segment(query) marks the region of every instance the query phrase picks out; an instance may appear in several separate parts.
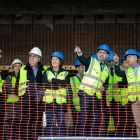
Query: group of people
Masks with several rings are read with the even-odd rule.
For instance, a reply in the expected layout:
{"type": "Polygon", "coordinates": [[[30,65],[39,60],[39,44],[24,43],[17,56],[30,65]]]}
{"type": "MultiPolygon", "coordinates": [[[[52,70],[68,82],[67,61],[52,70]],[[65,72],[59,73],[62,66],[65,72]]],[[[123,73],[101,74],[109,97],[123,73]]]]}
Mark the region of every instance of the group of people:
{"type": "Polygon", "coordinates": [[[85,58],[80,48],[76,46],[74,50],[78,58],[75,63],[75,67],[78,72],[75,76],[69,78],[69,72],[62,68],[64,61],[62,53],[58,51],[54,52],[50,57],[49,64],[50,62],[50,68],[46,68],[40,61],[42,57],[42,52],[38,47],[34,47],[29,53],[29,60],[27,64],[23,65],[22,61],[18,59],[13,60],[11,67],[14,73],[6,77],[6,81],[2,80],[0,75],[0,93],[1,98],[0,105],[0,138],[2,139],[6,138],[5,126],[7,122],[9,126],[8,133],[9,131],[8,139],[22,139],[20,140],[35,139],[39,136],[56,137],[54,136],[66,137],[65,114],[70,107],[73,120],[73,131],[72,136],[84,136],[95,137],[100,136],[99,130],[102,130],[104,121],[105,124],[104,129],[104,135],[108,137],[110,136],[117,137],[140,137],[140,121],[139,117],[140,111],[139,112],[140,100],[140,68],[139,63],[140,53],[132,49],[127,50],[121,60],[119,62],[119,57],[111,50],[108,45],[102,43],[97,50],[97,54],[87,58],[85,58]],[[46,115],[46,130],[42,129],[42,118],[44,110],[46,115]]]}

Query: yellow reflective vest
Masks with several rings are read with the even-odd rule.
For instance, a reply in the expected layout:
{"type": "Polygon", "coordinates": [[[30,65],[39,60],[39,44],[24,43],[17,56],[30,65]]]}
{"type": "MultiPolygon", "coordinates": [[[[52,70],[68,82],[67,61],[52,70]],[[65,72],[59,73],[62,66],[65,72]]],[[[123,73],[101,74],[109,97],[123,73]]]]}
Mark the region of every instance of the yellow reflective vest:
{"type": "MultiPolygon", "coordinates": [[[[18,92],[18,96],[21,96],[25,94],[26,90],[26,89],[28,86],[27,87],[27,82],[29,82],[27,79],[27,70],[23,69],[27,66],[25,65],[23,65],[20,70],[20,76],[19,83],[18,92]]],[[[48,68],[44,65],[43,64],[44,71],[42,71],[42,76],[43,74],[47,69],[48,68]]]]}
{"type": "Polygon", "coordinates": [[[109,83],[108,90],[106,92],[106,100],[107,106],[109,106],[109,102],[112,101],[113,97],[115,101],[116,102],[120,101],[121,103],[121,96],[120,89],[113,89],[113,87],[112,86],[118,82],[122,81],[122,77],[118,77],[115,73],[115,71],[113,77],[110,73],[109,79],[109,83]]]}
{"type": "Polygon", "coordinates": [[[108,131],[115,131],[115,126],[113,117],[110,117],[108,129],[108,131]]]}
{"type": "Polygon", "coordinates": [[[137,72],[137,77],[135,74],[132,68],[130,67],[126,69],[125,70],[127,80],[128,84],[128,99],[133,102],[135,102],[137,97],[138,97],[138,98],[140,102],[140,67],[139,65],[137,72]]]}
{"type": "MultiPolygon", "coordinates": [[[[61,87],[57,90],[47,89],[45,90],[45,94],[42,101],[46,102],[47,103],[52,103],[55,97],[57,103],[59,104],[66,103],[67,96],[67,92],[66,88],[61,87]]],[[[60,72],[57,77],[56,79],[64,80],[65,78],[68,74],[68,72],[66,71],[62,71],[64,72],[60,72]]],[[[49,70],[46,71],[47,79],[48,80],[52,80],[52,78],[55,78],[55,75],[49,70]]]]}
{"type": "MultiPolygon", "coordinates": [[[[121,94],[122,102],[121,101],[123,107],[124,106],[128,103],[129,100],[128,99],[128,88],[124,88],[126,87],[119,89],[121,90],[121,94]]],[[[121,66],[120,65],[120,69],[123,71],[124,70],[125,72],[125,68],[121,66]]]]}
{"type": "Polygon", "coordinates": [[[101,99],[101,95],[102,95],[99,89],[104,84],[106,80],[109,75],[110,71],[106,65],[105,64],[104,69],[101,73],[101,69],[100,64],[97,59],[91,57],[91,59],[89,67],[87,71],[83,73],[85,74],[84,75],[80,85],[80,88],[79,89],[84,91],[89,95],[91,96],[95,94],[96,93],[97,98],[100,99],[101,99]]]}
{"type": "MultiPolygon", "coordinates": [[[[19,97],[16,95],[12,94],[8,94],[7,97],[7,103],[12,102],[18,102],[19,101],[19,97]]],[[[9,75],[9,76],[11,80],[12,88],[15,88],[16,81],[16,77],[13,77],[9,75]]]]}
{"type": "Polygon", "coordinates": [[[2,87],[5,81],[6,80],[2,80],[1,77],[1,73],[0,76],[0,93],[4,92],[2,91],[2,87]]]}
{"type": "Polygon", "coordinates": [[[76,110],[80,112],[81,111],[80,106],[80,99],[78,95],[78,93],[81,81],[80,83],[80,80],[76,77],[78,76],[75,76],[70,78],[70,82],[72,90],[73,96],[73,103],[75,107],[76,110]]]}
{"type": "Polygon", "coordinates": [[[122,106],[125,106],[128,102],[129,101],[128,96],[128,88],[122,88],[121,91],[122,102],[122,106]]]}

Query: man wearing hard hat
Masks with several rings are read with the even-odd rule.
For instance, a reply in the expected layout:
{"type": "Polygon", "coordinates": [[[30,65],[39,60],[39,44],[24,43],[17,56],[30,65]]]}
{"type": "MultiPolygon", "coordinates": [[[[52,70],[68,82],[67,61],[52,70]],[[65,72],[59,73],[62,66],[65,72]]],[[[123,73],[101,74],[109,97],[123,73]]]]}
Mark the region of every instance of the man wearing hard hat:
{"type": "Polygon", "coordinates": [[[136,121],[136,126],[137,136],[140,137],[140,109],[139,111],[140,103],[140,66],[138,62],[138,58],[139,58],[137,51],[133,49],[130,49],[126,51],[124,57],[126,58],[127,62],[128,63],[130,67],[125,69],[125,70],[122,71],[120,68],[119,63],[119,57],[115,54],[114,58],[115,64],[115,71],[117,75],[122,77],[126,79],[127,79],[128,86],[127,90],[128,88],[128,95],[125,95],[125,98],[129,100],[129,101],[133,103],[131,104],[133,115],[135,119],[134,125],[136,121]]]}
{"type": "Polygon", "coordinates": [[[39,87],[41,87],[42,79],[42,75],[47,68],[43,65],[40,63],[41,57],[42,59],[42,54],[41,50],[37,47],[34,47],[29,53],[29,62],[25,65],[22,66],[18,74],[17,80],[18,86],[18,95],[20,99],[21,105],[21,118],[20,135],[21,135],[20,139],[27,139],[31,138],[32,135],[31,135],[33,131],[34,137],[35,138],[36,138],[41,135],[41,126],[43,110],[41,108],[41,102],[37,102],[36,98],[38,91],[39,87]],[[32,131],[32,127],[33,125],[33,129],[32,131]]]}
{"type": "MultiPolygon", "coordinates": [[[[110,133],[116,137],[134,137],[136,133],[134,135],[135,130],[134,129],[133,134],[131,133],[132,131],[133,126],[134,128],[133,123],[131,123],[131,122],[132,117],[131,118],[127,118],[128,115],[130,111],[128,112],[127,113],[127,108],[125,108],[129,105],[125,106],[126,102],[126,100],[123,100],[124,92],[122,91],[126,91],[126,87],[124,90],[124,85],[126,84],[125,80],[121,77],[117,76],[114,69],[114,61],[113,59],[115,55],[113,51],[110,51],[110,55],[106,60],[107,65],[110,67],[111,74],[110,74],[108,83],[109,85],[108,90],[106,92],[106,100],[108,108],[109,106],[108,110],[110,113],[106,112],[107,116],[111,114],[112,118],[113,116],[115,126],[114,131],[115,129],[114,133],[110,133]],[[132,124],[131,126],[130,123],[132,124]],[[125,129],[126,128],[128,129],[125,129]]],[[[109,129],[109,130],[113,132],[113,129],[109,129]]],[[[108,118],[110,117],[105,117],[108,118]]],[[[112,128],[114,127],[109,127],[112,128]]]]}
{"type": "MultiPolygon", "coordinates": [[[[4,90],[4,85],[3,87],[5,80],[2,80],[1,77],[1,72],[0,74],[0,138],[1,140],[4,136],[4,128],[3,130],[4,126],[4,122],[5,108],[5,103],[6,97],[4,93],[3,94],[4,90]]],[[[1,53],[2,52],[0,49],[0,60],[2,56],[1,53]]]]}
{"type": "Polygon", "coordinates": [[[9,133],[10,131],[8,139],[17,139],[16,136],[17,131],[20,118],[20,108],[19,99],[18,95],[14,92],[16,82],[16,78],[20,69],[23,64],[21,60],[17,59],[14,59],[11,65],[11,69],[13,70],[13,74],[12,75],[8,75],[6,78],[6,97],[7,95],[6,102],[6,106],[5,119],[6,121],[9,125],[9,133]]]}
{"type": "Polygon", "coordinates": [[[80,84],[82,80],[84,72],[84,65],[77,59],[75,63],[75,67],[78,72],[76,75],[70,78],[70,88],[69,93],[72,93],[72,104],[70,104],[71,110],[72,110],[73,126],[73,136],[77,136],[78,123],[79,119],[79,115],[81,110],[80,107],[80,99],[78,95],[78,91],[79,91],[80,84]]]}
{"type": "Polygon", "coordinates": [[[100,45],[97,51],[97,59],[92,57],[86,58],[82,55],[82,52],[80,48],[76,46],[74,52],[77,53],[79,61],[84,65],[85,65],[85,70],[83,78],[80,85],[78,95],[80,98],[80,105],[81,109],[79,123],[78,136],[85,136],[86,134],[86,128],[87,130],[87,136],[94,137],[98,136],[97,133],[97,124],[99,120],[100,106],[102,95],[100,91],[105,89],[102,87],[109,75],[108,67],[104,64],[105,59],[109,56],[110,49],[107,44],[103,44],[101,45],[100,45]]]}

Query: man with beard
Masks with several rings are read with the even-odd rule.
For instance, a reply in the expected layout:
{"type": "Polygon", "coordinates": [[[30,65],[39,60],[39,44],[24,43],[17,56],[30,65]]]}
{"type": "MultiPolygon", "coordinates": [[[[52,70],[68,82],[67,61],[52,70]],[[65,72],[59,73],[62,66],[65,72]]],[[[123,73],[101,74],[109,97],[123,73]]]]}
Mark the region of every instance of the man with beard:
{"type": "Polygon", "coordinates": [[[103,44],[101,45],[100,45],[97,51],[97,59],[92,57],[86,58],[84,57],[80,48],[76,46],[74,51],[77,55],[80,62],[85,66],[85,70],[83,78],[80,85],[78,95],[80,98],[80,104],[81,110],[80,114],[79,123],[78,136],[86,136],[86,130],[88,127],[87,134],[88,136],[92,137],[96,137],[97,135],[97,126],[99,118],[99,115],[101,107],[100,107],[102,95],[100,91],[104,90],[104,88],[102,87],[106,80],[109,75],[108,67],[104,64],[105,59],[108,57],[110,49],[107,44],[103,44]]]}

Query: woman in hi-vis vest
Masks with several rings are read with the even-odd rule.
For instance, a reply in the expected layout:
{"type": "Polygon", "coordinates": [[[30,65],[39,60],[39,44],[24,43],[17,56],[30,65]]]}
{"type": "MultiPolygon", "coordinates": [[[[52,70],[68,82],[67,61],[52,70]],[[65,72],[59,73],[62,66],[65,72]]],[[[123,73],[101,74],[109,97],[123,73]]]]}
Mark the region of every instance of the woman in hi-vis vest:
{"type": "Polygon", "coordinates": [[[18,93],[15,93],[15,90],[16,78],[20,69],[23,64],[19,59],[14,59],[12,63],[11,68],[13,71],[12,75],[8,75],[6,78],[6,93],[7,95],[6,106],[5,119],[7,123],[8,121],[9,127],[9,131],[4,132],[7,133],[7,132],[10,134],[6,134],[9,140],[10,139],[17,139],[16,135],[18,134],[18,127],[17,129],[20,119],[20,107],[18,93]]]}
{"type": "Polygon", "coordinates": [[[66,136],[65,119],[65,114],[67,110],[67,91],[66,89],[69,83],[70,83],[70,79],[68,73],[68,71],[66,71],[62,68],[64,60],[63,57],[62,53],[57,51],[58,52],[54,52],[51,56],[50,63],[50,68],[47,69],[44,73],[42,77],[42,84],[43,82],[45,89],[45,91],[42,102],[43,100],[46,116],[47,126],[46,130],[47,134],[46,135],[50,137],[59,136],[57,137],[66,136]]]}

